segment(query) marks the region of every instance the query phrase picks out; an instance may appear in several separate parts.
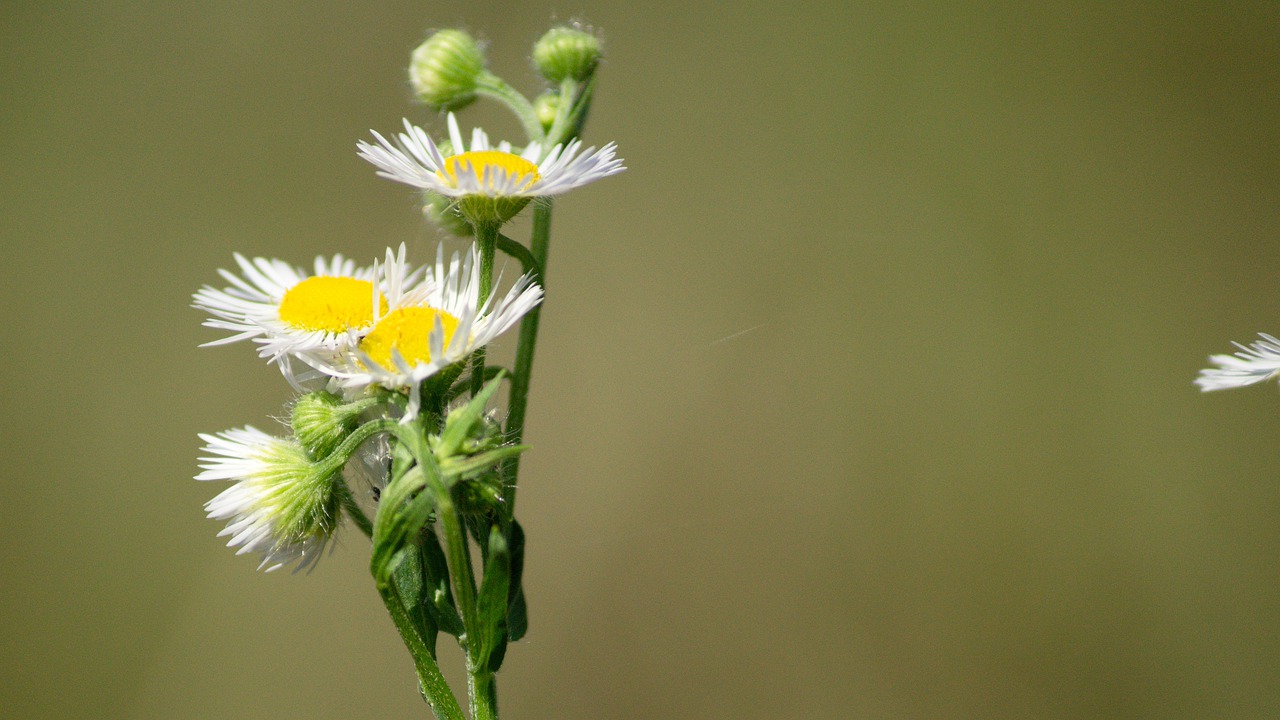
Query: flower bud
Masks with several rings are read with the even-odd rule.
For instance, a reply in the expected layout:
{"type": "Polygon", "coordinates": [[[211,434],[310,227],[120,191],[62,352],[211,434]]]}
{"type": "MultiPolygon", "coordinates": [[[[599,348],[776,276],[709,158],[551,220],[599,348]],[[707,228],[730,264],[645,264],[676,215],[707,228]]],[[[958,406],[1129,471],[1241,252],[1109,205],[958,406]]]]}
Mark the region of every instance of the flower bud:
{"type": "Polygon", "coordinates": [[[324,391],[316,391],[297,398],[292,411],[291,424],[295,436],[313,460],[322,460],[328,457],[357,426],[358,416],[365,406],[361,404],[346,405],[337,395],[324,391]]]}
{"type": "Polygon", "coordinates": [[[424,217],[429,221],[443,230],[457,237],[469,237],[474,235],[474,228],[461,213],[456,200],[436,193],[428,192],[425,196],[425,203],[423,209],[424,217]]]}
{"type": "Polygon", "coordinates": [[[460,30],[449,29],[436,32],[413,51],[409,71],[410,82],[418,96],[429,105],[443,109],[454,109],[462,107],[473,101],[478,80],[485,71],[485,59],[476,42],[471,36],[460,30]]]}
{"type": "Polygon", "coordinates": [[[533,104],[534,112],[545,133],[551,130],[559,110],[560,102],[560,97],[558,93],[554,92],[547,92],[540,95],[535,99],[533,104]]]}
{"type": "Polygon", "coordinates": [[[574,27],[557,27],[551,29],[534,44],[533,59],[539,71],[545,78],[553,83],[558,83],[567,78],[582,81],[591,76],[601,59],[602,49],[600,40],[590,33],[574,27]]]}

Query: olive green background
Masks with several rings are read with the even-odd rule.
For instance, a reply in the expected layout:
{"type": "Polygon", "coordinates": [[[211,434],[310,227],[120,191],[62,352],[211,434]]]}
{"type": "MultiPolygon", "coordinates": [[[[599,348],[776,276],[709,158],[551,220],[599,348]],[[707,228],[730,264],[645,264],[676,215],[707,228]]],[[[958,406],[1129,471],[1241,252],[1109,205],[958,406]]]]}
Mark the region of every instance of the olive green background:
{"type": "MultiPolygon", "coordinates": [[[[584,18],[604,30],[608,53],[586,139],[617,142],[630,170],[559,201],[519,509],[531,541],[526,576],[532,631],[509,652],[500,683],[504,719],[1274,718],[1280,715],[1280,400],[1274,386],[1201,396],[1191,382],[1207,355],[1280,326],[1280,9],[1275,3],[568,2],[513,7],[501,2],[273,3],[222,0],[196,3],[6,3],[0,7],[0,271],[6,335],[0,495],[0,714],[7,718],[426,718],[409,661],[367,578],[368,541],[352,530],[311,575],[263,574],[225,548],[200,506],[221,488],[192,481],[201,433],[247,424],[276,429],[288,386],[244,345],[211,349],[189,297],[238,251],[301,263],[339,251],[366,262],[402,240],[423,260],[437,244],[407,188],[378,179],[353,150],[369,129],[394,130],[404,115],[438,130],[444,123],[411,100],[402,69],[429,28],[464,26],[488,40],[491,67],[530,94],[538,88],[528,48],[553,19],[584,18]]],[[[462,118],[518,140],[516,122],[483,103],[462,118]]]]}

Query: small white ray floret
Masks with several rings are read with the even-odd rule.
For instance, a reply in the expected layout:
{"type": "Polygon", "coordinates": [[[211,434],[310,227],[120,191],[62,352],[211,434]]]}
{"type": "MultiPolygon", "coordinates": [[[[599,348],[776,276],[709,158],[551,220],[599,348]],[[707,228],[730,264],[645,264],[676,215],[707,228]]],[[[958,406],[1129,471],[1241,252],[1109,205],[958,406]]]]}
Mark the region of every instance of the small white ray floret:
{"type": "Polygon", "coordinates": [[[1259,333],[1260,339],[1247,346],[1234,342],[1239,351],[1233,354],[1222,354],[1210,356],[1210,361],[1219,367],[1200,370],[1200,376],[1194,381],[1204,391],[1210,391],[1247,386],[1268,380],[1280,374],[1280,340],[1271,335],[1259,333]]]}
{"type": "Polygon", "coordinates": [[[455,117],[450,112],[448,122],[453,155],[445,157],[424,130],[404,120],[405,132],[397,134],[393,142],[374,130],[375,143],[361,141],[357,144],[358,155],[376,166],[378,176],[451,197],[477,196],[498,197],[537,197],[557,195],[623,171],[622,160],[615,157],[616,144],[610,143],[601,148],[589,147],[584,150],[580,140],[572,140],[566,145],[556,145],[545,153],[539,143],[533,142],[517,154],[508,141],[493,145],[481,129],[475,128],[469,145],[464,142],[455,117]]]}

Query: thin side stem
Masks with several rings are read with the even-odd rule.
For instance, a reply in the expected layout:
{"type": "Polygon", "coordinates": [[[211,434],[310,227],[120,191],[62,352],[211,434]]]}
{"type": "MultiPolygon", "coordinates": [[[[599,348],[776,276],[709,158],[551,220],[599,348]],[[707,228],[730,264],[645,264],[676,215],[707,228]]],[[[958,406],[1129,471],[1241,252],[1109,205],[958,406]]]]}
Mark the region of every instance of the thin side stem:
{"type": "Polygon", "coordinates": [[[500,233],[497,238],[497,248],[520,263],[525,273],[533,274],[536,281],[541,275],[541,269],[531,253],[522,244],[500,233]]]}
{"type": "Polygon", "coordinates": [[[544,131],[531,103],[521,94],[500,78],[495,75],[486,72],[480,77],[476,90],[477,94],[497,100],[513,112],[522,124],[531,141],[542,142],[545,138],[544,131]]]}

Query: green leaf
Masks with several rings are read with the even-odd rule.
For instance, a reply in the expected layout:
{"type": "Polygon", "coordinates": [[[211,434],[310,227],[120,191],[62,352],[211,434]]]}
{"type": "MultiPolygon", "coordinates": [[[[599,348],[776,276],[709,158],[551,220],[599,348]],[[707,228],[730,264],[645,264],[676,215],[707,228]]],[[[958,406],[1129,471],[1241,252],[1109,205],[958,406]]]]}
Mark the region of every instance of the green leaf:
{"type": "Polygon", "coordinates": [[[509,607],[507,634],[509,642],[516,642],[523,638],[527,632],[528,625],[527,614],[527,607],[523,588],[519,588],[515,598],[509,607]]]}
{"type": "Polygon", "coordinates": [[[490,666],[490,660],[496,657],[499,663],[505,651],[508,602],[508,592],[510,581],[510,557],[506,538],[499,525],[493,525],[489,535],[487,559],[477,601],[480,624],[478,642],[477,666],[490,666]]]}
{"type": "Polygon", "coordinates": [[[451,459],[440,468],[447,479],[457,478],[486,469],[510,458],[514,457],[527,450],[531,446],[520,445],[516,446],[505,446],[462,459],[455,460],[451,459]]]}
{"type": "Polygon", "coordinates": [[[521,639],[527,631],[527,607],[522,585],[522,576],[524,559],[525,537],[523,529],[518,522],[513,519],[509,531],[509,549],[511,568],[508,598],[507,638],[511,643],[521,639]]]}
{"type": "Polygon", "coordinates": [[[416,541],[417,535],[431,514],[434,505],[432,495],[426,488],[421,468],[415,466],[398,479],[392,481],[382,494],[374,521],[372,540],[373,544],[371,567],[376,583],[385,584],[390,580],[391,561],[402,548],[416,541]]]}
{"type": "Polygon", "coordinates": [[[423,554],[417,546],[411,544],[404,547],[396,553],[391,562],[393,579],[398,596],[406,611],[408,617],[422,638],[424,643],[434,656],[438,631],[438,625],[431,616],[427,605],[429,589],[425,584],[422,560],[423,554]]]}
{"type": "Polygon", "coordinates": [[[464,633],[465,629],[455,604],[450,584],[446,557],[435,533],[428,530],[423,533],[422,544],[423,571],[429,609],[440,630],[456,637],[464,633]]]}
{"type": "Polygon", "coordinates": [[[452,414],[440,436],[439,445],[451,453],[461,446],[471,431],[472,426],[480,419],[484,412],[487,402],[498,391],[505,373],[493,379],[462,408],[456,415],[452,414]]]}

